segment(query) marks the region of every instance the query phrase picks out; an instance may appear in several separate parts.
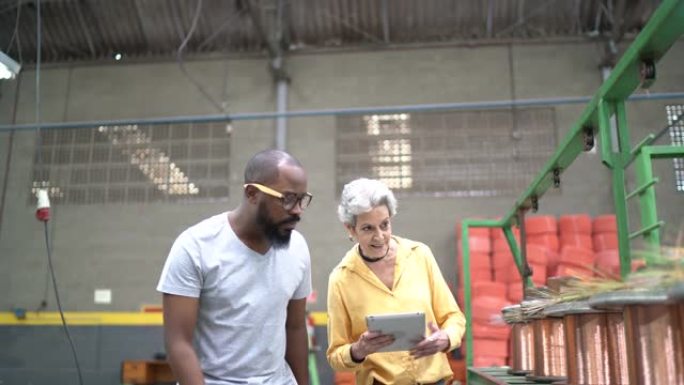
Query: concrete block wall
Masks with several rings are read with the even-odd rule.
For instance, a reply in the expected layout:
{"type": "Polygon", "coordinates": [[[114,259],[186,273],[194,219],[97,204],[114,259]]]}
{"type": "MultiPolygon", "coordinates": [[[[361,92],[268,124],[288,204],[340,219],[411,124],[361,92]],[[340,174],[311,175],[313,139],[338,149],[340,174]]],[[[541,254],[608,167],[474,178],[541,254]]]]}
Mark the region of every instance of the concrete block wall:
{"type": "MultiPolygon", "coordinates": [[[[291,110],[507,100],[512,98],[511,65],[516,98],[592,96],[601,84],[600,60],[603,47],[599,42],[503,45],[292,54],[285,63],[291,78],[289,104],[291,110]]],[[[255,151],[275,145],[274,122],[267,120],[233,122],[231,157],[230,196],[224,201],[193,204],[164,204],[85,206],[56,206],[51,228],[55,269],[66,311],[136,311],[142,305],[162,302],[155,288],[166,254],[175,237],[186,227],[214,213],[229,210],[240,201],[243,164],[255,151]],[[111,305],[94,305],[92,292],[98,288],[112,289],[111,305]]],[[[42,71],[41,114],[43,122],[124,119],[221,113],[182,75],[175,62],[117,63],[45,66],[42,71]]],[[[0,187],[6,190],[0,225],[0,311],[18,307],[35,309],[44,295],[47,264],[42,229],[27,198],[35,139],[33,132],[0,133],[0,187]]],[[[319,298],[311,310],[324,311],[328,274],[351,245],[335,215],[338,195],[335,184],[335,116],[290,119],[286,146],[309,170],[309,188],[315,197],[299,228],[309,241],[313,263],[313,282],[319,298]]],[[[454,225],[465,217],[501,216],[512,207],[516,196],[496,198],[403,198],[393,225],[395,233],[430,244],[447,280],[454,285],[456,274],[454,225]]],[[[275,111],[275,90],[264,58],[247,57],[186,62],[186,67],[228,113],[275,111]]],[[[562,189],[542,198],[540,214],[584,213],[597,215],[613,211],[609,171],[601,166],[598,154],[583,154],[563,176],[562,189]]],[[[34,73],[27,68],[16,82],[0,81],[0,124],[34,122],[34,73]]],[[[664,106],[681,100],[628,103],[628,114],[633,143],[666,125],[664,106]]],[[[674,192],[671,161],[657,165],[662,182],[658,187],[659,208],[670,232],[680,228],[684,214],[683,194],[674,192]]],[[[684,92],[684,42],[678,41],[658,67],[659,79],[650,92],[684,92]]],[[[585,105],[561,105],[555,107],[557,137],[560,141],[580,114],[585,105]]],[[[52,292],[48,290],[48,310],[55,310],[52,292]]],[[[631,218],[633,230],[638,218],[635,211],[631,218]]]]}

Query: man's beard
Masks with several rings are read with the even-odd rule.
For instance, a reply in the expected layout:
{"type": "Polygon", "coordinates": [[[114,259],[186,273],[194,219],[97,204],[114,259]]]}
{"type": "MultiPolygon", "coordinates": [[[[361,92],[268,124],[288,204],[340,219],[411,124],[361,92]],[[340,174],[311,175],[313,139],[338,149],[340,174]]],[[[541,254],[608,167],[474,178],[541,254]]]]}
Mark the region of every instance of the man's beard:
{"type": "Polygon", "coordinates": [[[273,248],[278,249],[288,247],[292,232],[291,230],[280,230],[279,226],[289,223],[297,223],[301,218],[297,215],[291,216],[287,219],[277,223],[274,222],[267,212],[265,204],[261,203],[258,208],[256,221],[258,226],[260,227],[263,233],[270,242],[273,248]]]}

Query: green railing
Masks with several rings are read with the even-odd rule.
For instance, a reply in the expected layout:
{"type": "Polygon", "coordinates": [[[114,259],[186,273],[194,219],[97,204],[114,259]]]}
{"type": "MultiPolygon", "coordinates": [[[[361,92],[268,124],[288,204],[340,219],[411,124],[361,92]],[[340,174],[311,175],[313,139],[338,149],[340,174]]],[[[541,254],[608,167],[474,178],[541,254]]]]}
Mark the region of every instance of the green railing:
{"type": "MultiPolygon", "coordinates": [[[[602,85],[582,113],[551,158],[506,215],[500,220],[467,219],[462,222],[461,239],[463,263],[465,310],[467,324],[466,337],[467,344],[466,364],[469,369],[473,362],[472,311],[471,296],[470,257],[468,241],[469,227],[502,228],[512,252],[517,268],[523,278],[523,290],[531,284],[531,272],[526,260],[525,246],[520,248],[511,229],[515,225],[520,226],[520,245],[526,245],[524,223],[525,213],[530,210],[536,211],[541,197],[551,186],[559,186],[562,174],[582,152],[590,150],[594,145],[594,138],[599,137],[601,161],[611,170],[613,197],[617,222],[621,274],[624,278],[629,274],[631,263],[630,239],[641,236],[650,248],[660,249],[660,227],[664,224],[657,216],[654,185],[659,181],[652,174],[652,159],[684,157],[684,146],[651,146],[656,136],[650,135],[631,149],[624,101],[638,88],[647,88],[655,79],[656,64],[684,32],[684,0],[664,0],[612,71],[611,75],[602,85]],[[638,196],[641,216],[641,228],[629,234],[626,200],[638,196]],[[625,171],[633,161],[635,166],[637,188],[628,194],[625,190],[625,171]],[[614,117],[615,129],[611,129],[611,121],[614,117]]],[[[468,369],[468,383],[483,383],[476,370],[468,369]]]]}

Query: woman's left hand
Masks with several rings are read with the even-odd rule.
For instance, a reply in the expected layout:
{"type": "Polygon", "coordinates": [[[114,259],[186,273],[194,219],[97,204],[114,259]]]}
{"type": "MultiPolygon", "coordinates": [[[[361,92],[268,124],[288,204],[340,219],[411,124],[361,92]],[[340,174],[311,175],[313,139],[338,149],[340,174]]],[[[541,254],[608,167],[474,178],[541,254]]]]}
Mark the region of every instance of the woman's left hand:
{"type": "Polygon", "coordinates": [[[420,342],[410,351],[411,355],[417,358],[423,357],[446,351],[450,345],[450,341],[447,333],[439,329],[439,328],[434,322],[429,322],[428,326],[430,330],[430,335],[425,338],[420,342]]]}

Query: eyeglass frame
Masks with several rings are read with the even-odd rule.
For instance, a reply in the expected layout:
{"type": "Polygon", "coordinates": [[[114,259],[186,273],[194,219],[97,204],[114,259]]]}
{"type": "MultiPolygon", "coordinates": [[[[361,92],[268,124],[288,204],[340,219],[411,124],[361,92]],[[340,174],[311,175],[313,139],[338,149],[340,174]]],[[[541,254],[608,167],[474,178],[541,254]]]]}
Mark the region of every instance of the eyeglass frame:
{"type": "Polygon", "coordinates": [[[288,205],[285,200],[286,195],[267,186],[257,183],[247,183],[243,185],[243,188],[247,188],[248,186],[252,186],[256,188],[261,192],[273,197],[279,199],[283,208],[288,211],[293,209],[298,204],[301,210],[305,210],[310,204],[314,196],[311,193],[307,192],[300,195],[295,193],[285,193],[290,194],[296,198],[291,204],[291,208],[289,203],[288,205]],[[303,207],[303,200],[308,197],[308,203],[303,207]]]}

